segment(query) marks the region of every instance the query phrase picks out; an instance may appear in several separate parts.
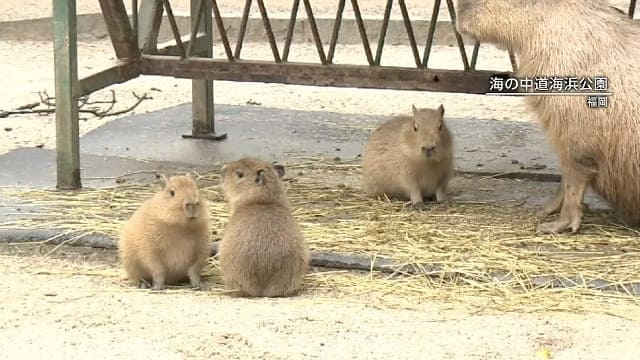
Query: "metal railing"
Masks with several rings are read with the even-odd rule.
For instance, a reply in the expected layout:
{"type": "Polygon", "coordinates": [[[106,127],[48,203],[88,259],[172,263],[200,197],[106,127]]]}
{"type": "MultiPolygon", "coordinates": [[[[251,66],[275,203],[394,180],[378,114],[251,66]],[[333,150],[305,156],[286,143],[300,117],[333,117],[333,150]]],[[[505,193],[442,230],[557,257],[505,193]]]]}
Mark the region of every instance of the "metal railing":
{"type": "MultiPolygon", "coordinates": [[[[132,0],[132,20],[128,16],[123,0],[99,0],[104,19],[118,62],[111,67],[80,80],[77,74],[76,23],[75,0],[54,0],[54,32],[57,106],[56,111],[57,133],[57,187],[73,189],[81,187],[80,174],[77,98],[116,83],[121,83],[142,75],[160,75],[192,79],[193,115],[192,134],[183,136],[217,140],[225,138],[226,134],[216,134],[213,109],[213,80],[219,80],[338,87],[348,87],[449,92],[484,94],[488,91],[489,78],[494,72],[476,70],[480,44],[476,42],[469,60],[462,35],[455,30],[455,11],[453,0],[445,0],[464,70],[436,69],[428,67],[442,0],[435,0],[424,47],[421,54],[405,0],[386,0],[380,32],[374,50],[357,0],[349,0],[368,65],[338,64],[333,63],[347,0],[339,0],[327,50],[319,31],[310,0],[292,0],[292,7],[282,49],[278,46],[264,0],[256,0],[273,58],[272,60],[243,60],[241,56],[250,13],[254,0],[246,0],[234,49],[231,44],[217,0],[191,0],[191,30],[188,37],[182,37],[169,0],[132,0]],[[415,67],[382,66],[381,61],[392,9],[395,4],[399,7],[415,67]],[[307,62],[289,62],[289,56],[301,1],[309,24],[319,61],[315,63],[307,62]],[[170,26],[175,43],[161,48],[157,46],[160,27],[165,14],[170,26]],[[213,27],[214,23],[226,58],[213,58],[213,27]]],[[[629,15],[634,16],[636,0],[630,0],[629,15]]],[[[515,55],[510,51],[509,56],[514,71],[517,66],[515,55]]]]}

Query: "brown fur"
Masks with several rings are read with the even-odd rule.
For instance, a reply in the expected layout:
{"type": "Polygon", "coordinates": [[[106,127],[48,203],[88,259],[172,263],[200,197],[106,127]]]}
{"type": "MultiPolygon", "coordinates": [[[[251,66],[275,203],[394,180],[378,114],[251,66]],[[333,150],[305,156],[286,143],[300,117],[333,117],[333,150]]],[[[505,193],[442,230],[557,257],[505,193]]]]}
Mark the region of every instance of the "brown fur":
{"type": "Polygon", "coordinates": [[[438,202],[447,201],[447,186],[453,172],[452,137],[443,119],[444,109],[442,105],[437,109],[417,109],[413,106],[413,116],[397,116],[386,122],[372,132],[365,146],[363,154],[363,181],[364,189],[368,196],[397,198],[405,200],[409,199],[416,208],[424,208],[423,197],[435,197],[438,202]]]}
{"type": "Polygon", "coordinates": [[[515,49],[521,64],[517,75],[522,77],[547,76],[608,77],[608,88],[613,94],[609,99],[609,107],[605,109],[588,109],[585,97],[569,96],[527,97],[528,104],[537,117],[551,144],[559,157],[562,170],[562,182],[557,193],[540,212],[542,216],[561,210],[558,221],[540,224],[538,232],[553,233],[569,230],[576,233],[582,220],[582,205],[585,189],[590,185],[610,203],[617,212],[631,224],[640,223],[640,114],[640,66],[640,27],[603,0],[457,0],[457,26],[459,30],[484,42],[490,42],[515,49]]]}
{"type": "Polygon", "coordinates": [[[290,296],[296,294],[303,284],[303,278],[307,270],[309,261],[308,249],[290,209],[288,200],[279,178],[284,175],[284,167],[255,159],[243,159],[226,164],[222,169],[223,191],[230,204],[230,218],[225,228],[219,250],[219,262],[226,289],[235,290],[239,296],[262,297],[290,296]]]}
{"type": "Polygon", "coordinates": [[[211,249],[208,206],[206,199],[199,194],[197,183],[188,175],[161,179],[162,189],[138,208],[124,226],[119,245],[119,250],[122,263],[130,280],[138,283],[141,288],[152,282],[153,288],[159,290],[164,288],[165,284],[177,284],[188,279],[194,288],[203,288],[200,277],[211,249]]]}

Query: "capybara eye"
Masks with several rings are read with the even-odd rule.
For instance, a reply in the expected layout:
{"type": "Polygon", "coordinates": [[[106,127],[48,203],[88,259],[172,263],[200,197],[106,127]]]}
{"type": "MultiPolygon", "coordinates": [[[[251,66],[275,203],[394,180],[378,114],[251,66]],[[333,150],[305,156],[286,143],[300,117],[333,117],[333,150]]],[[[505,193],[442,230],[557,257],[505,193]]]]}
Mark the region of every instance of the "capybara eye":
{"type": "Polygon", "coordinates": [[[236,171],[237,176],[240,178],[242,178],[244,175],[245,174],[241,171],[236,171]]]}
{"type": "Polygon", "coordinates": [[[175,192],[172,188],[172,190],[170,190],[170,194],[172,197],[175,196],[175,192]]]}

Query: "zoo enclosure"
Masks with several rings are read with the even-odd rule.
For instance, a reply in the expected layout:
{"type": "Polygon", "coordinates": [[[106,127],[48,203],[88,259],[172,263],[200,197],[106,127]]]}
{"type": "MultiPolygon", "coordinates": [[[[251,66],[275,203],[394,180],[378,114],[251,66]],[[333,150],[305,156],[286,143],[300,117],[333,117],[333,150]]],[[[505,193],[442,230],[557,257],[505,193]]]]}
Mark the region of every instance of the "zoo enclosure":
{"type": "MultiPolygon", "coordinates": [[[[378,39],[370,39],[357,0],[349,0],[368,65],[349,65],[333,63],[343,16],[347,4],[347,0],[339,0],[327,50],[320,35],[310,0],[292,0],[292,7],[282,51],[276,41],[264,0],[246,0],[237,39],[233,48],[217,0],[191,0],[191,33],[182,38],[169,0],[131,0],[132,15],[128,14],[123,0],[98,0],[117,59],[116,65],[79,80],[77,70],[77,37],[76,0],[53,0],[55,88],[56,99],[57,187],[61,189],[76,189],[81,187],[80,168],[78,98],[113,84],[125,82],[141,75],[157,75],[192,79],[192,133],[183,137],[217,140],[225,139],[226,135],[215,133],[213,91],[213,80],[338,87],[346,87],[429,91],[483,94],[488,91],[489,76],[496,72],[475,70],[480,44],[475,42],[471,55],[467,54],[462,36],[452,26],[464,70],[434,69],[428,66],[442,0],[435,0],[423,51],[420,51],[405,0],[381,0],[384,12],[378,39]],[[380,66],[392,8],[395,4],[400,9],[415,67],[380,66]],[[258,8],[273,57],[270,61],[242,60],[241,55],[250,12],[254,3],[258,8]],[[290,62],[288,58],[301,5],[305,11],[319,60],[315,63],[290,62]],[[158,36],[165,13],[174,38],[174,44],[158,48],[158,36]],[[213,36],[214,24],[225,55],[223,59],[213,58],[213,36]]],[[[455,22],[455,12],[453,0],[444,0],[453,25],[455,22]]],[[[633,17],[637,0],[630,0],[628,15],[633,17]]],[[[513,52],[508,52],[514,71],[517,66],[513,52]]]]}

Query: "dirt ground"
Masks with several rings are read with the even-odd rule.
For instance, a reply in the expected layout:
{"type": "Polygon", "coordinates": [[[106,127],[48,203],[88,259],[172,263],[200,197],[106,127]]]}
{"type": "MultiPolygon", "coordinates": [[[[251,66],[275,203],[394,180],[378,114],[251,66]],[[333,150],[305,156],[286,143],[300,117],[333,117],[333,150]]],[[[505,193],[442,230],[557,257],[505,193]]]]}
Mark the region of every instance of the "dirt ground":
{"type": "Polygon", "coordinates": [[[431,304],[423,304],[419,311],[383,308],[365,304],[367,299],[333,297],[333,289],[306,290],[300,297],[288,299],[233,299],[215,292],[201,293],[179,288],[158,293],[130,288],[122,281],[115,252],[62,247],[49,256],[44,256],[52,247],[43,245],[1,245],[0,250],[0,268],[4,283],[0,290],[0,358],[81,358],[97,354],[101,358],[173,359],[200,358],[249,359],[297,359],[310,358],[333,359],[363,358],[374,359],[402,358],[447,359],[545,359],[535,355],[542,349],[549,350],[553,359],[640,359],[638,336],[640,323],[602,315],[583,316],[567,314],[540,315],[512,314],[477,316],[463,309],[442,311],[431,304]]]}

